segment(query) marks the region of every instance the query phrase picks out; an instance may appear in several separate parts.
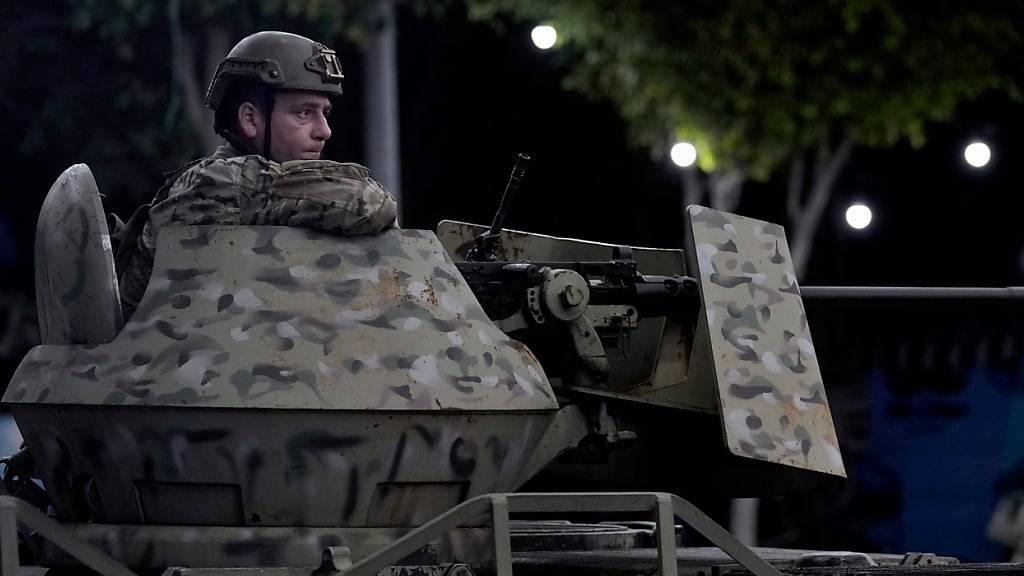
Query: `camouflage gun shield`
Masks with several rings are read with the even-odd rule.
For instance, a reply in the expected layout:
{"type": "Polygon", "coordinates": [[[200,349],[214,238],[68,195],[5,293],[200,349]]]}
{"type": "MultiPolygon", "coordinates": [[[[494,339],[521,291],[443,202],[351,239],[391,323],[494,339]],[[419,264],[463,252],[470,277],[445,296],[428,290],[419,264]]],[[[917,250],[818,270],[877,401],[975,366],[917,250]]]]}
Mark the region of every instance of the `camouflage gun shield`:
{"type": "Polygon", "coordinates": [[[688,207],[690,269],[698,271],[702,302],[698,340],[705,349],[697,351],[694,362],[711,356],[726,442],[732,454],[845,477],[845,470],[783,227],[777,225],[695,205],[688,207]]]}

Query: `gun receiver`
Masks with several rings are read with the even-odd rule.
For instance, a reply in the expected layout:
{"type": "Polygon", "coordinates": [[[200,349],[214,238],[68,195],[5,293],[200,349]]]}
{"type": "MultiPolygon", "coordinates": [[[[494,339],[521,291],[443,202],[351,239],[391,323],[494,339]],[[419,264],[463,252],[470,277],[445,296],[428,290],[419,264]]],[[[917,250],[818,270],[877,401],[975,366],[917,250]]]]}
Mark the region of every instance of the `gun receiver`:
{"type": "MultiPolygon", "coordinates": [[[[523,293],[528,288],[539,286],[543,283],[545,270],[571,270],[586,279],[590,305],[633,305],[642,317],[663,316],[673,312],[684,311],[689,317],[699,312],[700,302],[696,280],[688,276],[672,275],[647,275],[639,273],[635,260],[613,260],[603,262],[457,262],[456,266],[466,279],[478,300],[492,319],[501,319],[515,312],[520,307],[523,293]]],[[[570,288],[565,298],[573,300],[570,288]]]]}

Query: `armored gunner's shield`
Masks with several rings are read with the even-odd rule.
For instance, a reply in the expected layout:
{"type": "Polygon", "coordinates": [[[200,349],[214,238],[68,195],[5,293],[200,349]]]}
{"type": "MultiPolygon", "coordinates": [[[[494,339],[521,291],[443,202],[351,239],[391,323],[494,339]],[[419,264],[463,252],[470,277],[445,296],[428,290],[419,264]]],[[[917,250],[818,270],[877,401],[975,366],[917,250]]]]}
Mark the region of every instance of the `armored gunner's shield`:
{"type": "Polygon", "coordinates": [[[694,363],[713,366],[712,380],[716,386],[726,444],[735,455],[841,476],[846,474],[783,227],[774,224],[694,205],[687,208],[690,269],[698,274],[702,301],[694,363]]]}
{"type": "Polygon", "coordinates": [[[38,219],[35,242],[35,279],[41,340],[49,344],[100,344],[112,341],[122,326],[122,316],[109,235],[97,186],[90,169],[84,164],[76,164],[65,170],[54,183],[45,199],[38,219]]]}
{"type": "Polygon", "coordinates": [[[376,236],[341,237],[290,227],[227,226],[165,227],[160,231],[152,277],[137,311],[112,342],[95,346],[45,345],[34,348],[21,363],[4,396],[25,437],[58,515],[67,520],[143,524],[369,527],[416,525],[470,497],[510,490],[558,406],[542,368],[529,350],[493,326],[432,232],[395,229],[376,236]]]}

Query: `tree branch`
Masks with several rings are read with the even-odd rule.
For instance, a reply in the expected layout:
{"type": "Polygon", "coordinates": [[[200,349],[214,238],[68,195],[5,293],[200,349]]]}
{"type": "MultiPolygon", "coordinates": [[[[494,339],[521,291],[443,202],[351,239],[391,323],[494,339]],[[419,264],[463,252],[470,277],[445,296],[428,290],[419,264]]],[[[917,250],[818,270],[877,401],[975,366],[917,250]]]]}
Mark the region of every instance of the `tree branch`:
{"type": "Polygon", "coordinates": [[[172,49],[172,63],[175,77],[180,88],[188,121],[204,155],[210,154],[217,148],[218,140],[212,129],[211,115],[207,112],[203,104],[204,92],[199,83],[195,63],[194,39],[191,33],[183,32],[180,37],[180,41],[175,44],[172,49]]]}
{"type": "Polygon", "coordinates": [[[229,50],[229,34],[227,29],[218,24],[209,24],[206,28],[206,43],[205,64],[202,77],[204,87],[208,86],[213,77],[220,62],[226,55],[229,50]]]}
{"type": "Polygon", "coordinates": [[[835,151],[830,153],[827,147],[827,143],[823,143],[817,158],[811,190],[807,202],[800,212],[799,217],[792,222],[793,238],[791,252],[795,271],[799,279],[803,275],[808,259],[813,239],[816,234],[822,215],[830,200],[835,183],[841,171],[847,163],[853,147],[853,139],[847,134],[835,151]]]}
{"type": "Polygon", "coordinates": [[[172,64],[176,80],[179,86],[184,99],[186,116],[195,136],[201,139],[204,131],[201,113],[196,96],[197,88],[193,70],[193,41],[190,33],[182,33],[180,39],[172,49],[172,64]]]}
{"type": "Polygon", "coordinates": [[[800,213],[800,204],[804,187],[806,166],[805,157],[802,152],[796,154],[793,158],[790,167],[786,200],[786,208],[787,216],[790,221],[796,221],[800,213]]]}
{"type": "Polygon", "coordinates": [[[726,172],[716,171],[709,175],[710,181],[710,186],[711,206],[716,209],[730,212],[734,211],[739,201],[742,188],[745,178],[745,174],[739,170],[731,170],[726,172]]]}
{"type": "Polygon", "coordinates": [[[848,161],[853,145],[852,138],[846,136],[835,151],[828,157],[823,157],[823,162],[815,180],[808,207],[814,210],[813,214],[820,217],[826,207],[831,195],[831,191],[839,174],[848,161]]]}
{"type": "Polygon", "coordinates": [[[703,203],[706,196],[706,179],[702,179],[697,169],[691,168],[683,171],[682,183],[683,193],[683,208],[693,205],[699,205],[703,203]]]}

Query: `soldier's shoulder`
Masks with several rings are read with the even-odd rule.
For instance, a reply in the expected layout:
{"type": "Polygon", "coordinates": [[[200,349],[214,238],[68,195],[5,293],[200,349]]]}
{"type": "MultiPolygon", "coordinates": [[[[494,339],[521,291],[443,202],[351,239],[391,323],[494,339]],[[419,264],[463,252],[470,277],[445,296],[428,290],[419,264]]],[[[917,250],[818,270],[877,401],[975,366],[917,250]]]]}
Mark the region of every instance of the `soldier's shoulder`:
{"type": "Polygon", "coordinates": [[[187,184],[204,177],[211,177],[218,181],[226,179],[231,180],[239,178],[244,169],[253,172],[267,172],[272,170],[273,163],[258,155],[234,155],[230,156],[215,154],[195,161],[182,170],[176,180],[178,184],[187,184]]]}
{"type": "Polygon", "coordinates": [[[346,162],[338,162],[330,160],[291,160],[281,164],[282,171],[286,174],[307,172],[314,172],[326,177],[337,177],[361,180],[370,180],[370,172],[366,167],[356,163],[346,162]]]}

